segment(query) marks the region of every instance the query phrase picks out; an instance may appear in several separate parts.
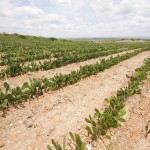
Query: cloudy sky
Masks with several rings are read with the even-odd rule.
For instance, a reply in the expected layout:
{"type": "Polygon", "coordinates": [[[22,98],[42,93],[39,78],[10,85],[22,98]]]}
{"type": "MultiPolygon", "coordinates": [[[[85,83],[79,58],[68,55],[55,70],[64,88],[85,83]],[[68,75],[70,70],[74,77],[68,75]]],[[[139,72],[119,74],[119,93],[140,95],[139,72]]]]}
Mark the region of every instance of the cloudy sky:
{"type": "Polygon", "coordinates": [[[125,37],[150,36],[150,0],[0,0],[0,32],[15,33],[53,37],[60,37],[64,38],[73,37],[125,37]]]}

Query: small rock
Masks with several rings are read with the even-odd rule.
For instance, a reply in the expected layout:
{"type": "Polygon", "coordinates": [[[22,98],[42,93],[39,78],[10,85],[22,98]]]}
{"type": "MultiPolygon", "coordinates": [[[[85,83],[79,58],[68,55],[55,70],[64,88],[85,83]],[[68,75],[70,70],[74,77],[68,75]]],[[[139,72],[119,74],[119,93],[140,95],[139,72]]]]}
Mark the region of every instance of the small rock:
{"type": "Polygon", "coordinates": [[[44,108],[45,111],[48,111],[48,107],[46,105],[44,108]]]}
{"type": "Polygon", "coordinates": [[[23,122],[21,121],[17,122],[20,124],[23,122]]]}
{"type": "Polygon", "coordinates": [[[91,144],[87,144],[86,146],[87,150],[92,150],[92,145],[91,144]]]}
{"type": "Polygon", "coordinates": [[[71,141],[71,139],[72,138],[68,137],[68,140],[71,141]]]}
{"type": "Polygon", "coordinates": [[[14,125],[12,124],[11,122],[10,127],[14,125]]]}
{"type": "Polygon", "coordinates": [[[27,114],[27,118],[31,118],[35,116],[34,115],[31,111],[27,114]]]}
{"type": "Polygon", "coordinates": [[[32,120],[25,120],[24,123],[27,128],[31,128],[33,125],[32,120]]]}
{"type": "Polygon", "coordinates": [[[45,131],[44,129],[43,134],[48,135],[46,136],[50,136],[50,134],[55,130],[54,126],[53,128],[48,128],[46,129],[45,127],[45,131]]]}
{"type": "Polygon", "coordinates": [[[32,145],[31,144],[28,148],[28,150],[34,150],[34,146],[32,145]]]}
{"type": "Polygon", "coordinates": [[[93,146],[96,147],[96,143],[94,143],[93,146]]]}
{"type": "Polygon", "coordinates": [[[0,148],[6,145],[4,144],[6,143],[1,143],[0,141],[0,148]]]}
{"type": "Polygon", "coordinates": [[[145,115],[145,111],[142,111],[141,114],[143,117],[145,115]]]}
{"type": "Polygon", "coordinates": [[[142,110],[144,110],[143,107],[138,107],[142,110]]]}

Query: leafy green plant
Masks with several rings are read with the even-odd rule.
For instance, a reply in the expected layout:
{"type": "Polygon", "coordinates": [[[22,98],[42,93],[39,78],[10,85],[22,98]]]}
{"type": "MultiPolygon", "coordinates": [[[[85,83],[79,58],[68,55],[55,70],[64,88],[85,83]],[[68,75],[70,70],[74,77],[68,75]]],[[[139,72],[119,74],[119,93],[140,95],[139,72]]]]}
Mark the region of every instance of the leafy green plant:
{"type": "MultiPolygon", "coordinates": [[[[66,137],[65,135],[63,142],[63,147],[56,141],[53,139],[51,140],[52,144],[56,150],[67,150],[66,147],[66,137]]],[[[50,150],[52,150],[52,146],[48,145],[47,144],[47,149],[50,150]]]]}
{"type": "Polygon", "coordinates": [[[50,37],[50,39],[49,37],[50,41],[57,41],[58,39],[54,37],[50,37]]]}
{"type": "Polygon", "coordinates": [[[74,133],[74,134],[71,132],[69,132],[69,134],[74,143],[75,147],[75,150],[85,150],[86,148],[86,144],[81,138],[78,134],[74,133]]]}
{"type": "Polygon", "coordinates": [[[124,109],[120,109],[118,112],[118,109],[113,110],[115,109],[111,107],[108,108],[106,108],[103,113],[101,113],[96,109],[95,108],[95,113],[93,119],[90,115],[88,120],[88,118],[85,118],[86,122],[91,124],[91,127],[89,126],[86,127],[87,132],[88,130],[88,135],[90,135],[92,140],[92,141],[96,141],[98,140],[100,136],[104,136],[109,139],[111,139],[109,135],[107,133],[108,131],[111,127],[116,128],[119,126],[121,126],[120,122],[124,122],[126,121],[122,118],[123,114],[124,116],[126,112],[124,109]]]}
{"type": "MultiPolygon", "coordinates": [[[[86,144],[81,138],[78,134],[74,133],[74,134],[71,132],[69,132],[69,134],[71,138],[74,145],[75,150],[85,150],[86,148],[86,144]]],[[[63,140],[63,146],[61,146],[58,142],[53,139],[51,141],[53,146],[56,150],[67,150],[66,137],[66,135],[63,140]]],[[[47,149],[49,150],[53,150],[52,147],[52,146],[48,145],[47,144],[47,149]]]]}
{"type": "Polygon", "coordinates": [[[1,102],[0,106],[0,110],[4,110],[8,105],[8,100],[6,99],[5,98],[3,102],[1,102]]]}
{"type": "Polygon", "coordinates": [[[18,64],[13,64],[9,65],[7,69],[6,70],[6,75],[12,77],[19,75],[21,75],[22,69],[22,65],[17,63],[18,64]]]}

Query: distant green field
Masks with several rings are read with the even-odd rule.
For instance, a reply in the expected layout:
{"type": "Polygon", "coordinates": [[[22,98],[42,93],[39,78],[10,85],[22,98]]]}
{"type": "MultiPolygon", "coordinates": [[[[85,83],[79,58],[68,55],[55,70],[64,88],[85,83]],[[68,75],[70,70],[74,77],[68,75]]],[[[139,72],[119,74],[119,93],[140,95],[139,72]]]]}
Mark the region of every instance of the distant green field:
{"type": "Polygon", "coordinates": [[[120,42],[112,41],[104,41],[102,42],[88,41],[57,39],[53,37],[49,38],[41,37],[31,36],[16,34],[12,34],[2,33],[4,34],[0,34],[0,55],[1,59],[0,62],[0,66],[6,66],[6,69],[1,70],[0,73],[0,78],[15,76],[27,73],[28,72],[36,71],[41,70],[48,70],[54,68],[61,67],[59,66],[64,66],[71,63],[84,61],[92,58],[96,58],[102,56],[106,56],[112,54],[117,53],[128,50],[143,48],[148,48],[150,47],[150,43],[149,41],[141,42],[136,41],[132,42],[131,41],[127,42],[119,41],[120,42]]]}

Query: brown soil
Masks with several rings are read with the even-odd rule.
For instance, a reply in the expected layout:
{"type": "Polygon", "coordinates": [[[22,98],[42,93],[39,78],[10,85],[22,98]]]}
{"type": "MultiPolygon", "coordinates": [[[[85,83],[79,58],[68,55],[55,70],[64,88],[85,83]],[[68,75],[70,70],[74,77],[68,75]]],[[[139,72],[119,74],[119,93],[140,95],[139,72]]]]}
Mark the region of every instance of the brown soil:
{"type": "Polygon", "coordinates": [[[85,79],[75,84],[53,92],[50,92],[39,98],[39,100],[24,103],[24,107],[16,109],[12,107],[7,113],[5,118],[0,117],[0,145],[4,145],[0,148],[3,150],[26,150],[32,147],[37,147],[42,150],[46,149],[46,145],[50,143],[50,138],[55,138],[61,140],[63,135],[71,131],[77,131],[79,127],[85,126],[84,118],[93,113],[95,108],[101,108],[103,103],[104,98],[109,97],[115,94],[118,89],[124,87],[127,83],[128,79],[126,78],[126,74],[132,75],[135,69],[143,64],[144,59],[150,56],[150,52],[144,52],[134,57],[122,62],[117,65],[94,76],[85,79]]]}
{"type": "MultiPolygon", "coordinates": [[[[13,87],[20,86],[25,82],[29,82],[29,79],[36,78],[40,78],[44,76],[45,77],[50,78],[57,74],[61,73],[64,74],[68,74],[72,71],[78,70],[80,67],[81,66],[92,64],[97,62],[101,60],[102,59],[107,59],[111,57],[112,56],[114,57],[118,55],[118,54],[114,54],[112,55],[107,56],[103,57],[100,57],[95,59],[91,59],[83,62],[68,64],[70,65],[62,66],[62,67],[49,70],[45,71],[31,72],[27,73],[27,74],[11,78],[8,78],[4,80],[0,80],[0,85],[1,89],[3,87],[3,83],[6,82],[10,84],[12,88],[13,87]]],[[[129,50],[131,51],[127,51],[120,53],[119,54],[124,54],[128,52],[132,52],[135,50],[129,50]]],[[[148,54],[147,51],[146,53],[148,54]]]]}

